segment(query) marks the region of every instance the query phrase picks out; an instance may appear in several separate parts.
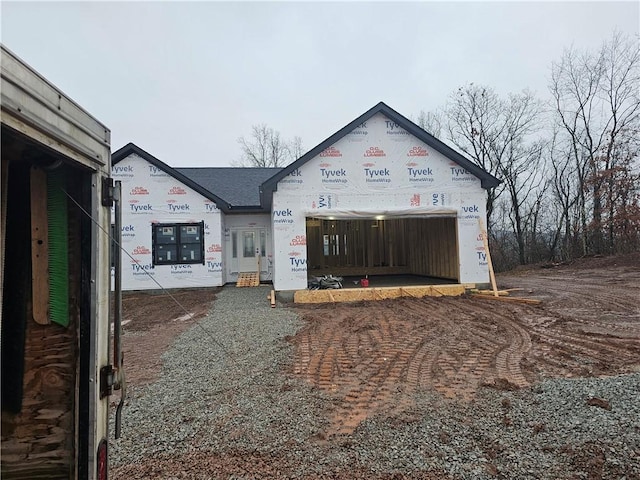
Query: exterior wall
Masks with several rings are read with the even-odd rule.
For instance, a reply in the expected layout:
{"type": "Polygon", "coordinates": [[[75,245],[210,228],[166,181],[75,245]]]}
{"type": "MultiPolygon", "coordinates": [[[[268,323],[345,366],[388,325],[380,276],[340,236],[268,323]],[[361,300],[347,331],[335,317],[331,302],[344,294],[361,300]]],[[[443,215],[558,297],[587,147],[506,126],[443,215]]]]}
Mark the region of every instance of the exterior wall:
{"type": "Polygon", "coordinates": [[[112,167],[112,177],[122,182],[122,246],[127,253],[122,253],[122,290],[136,290],[159,289],[158,283],[164,288],[178,288],[220,286],[225,283],[223,278],[224,264],[222,242],[224,216],[213,202],[194,191],[157,167],[133,153],[112,167]],[[205,223],[204,236],[205,264],[164,265],[153,266],[152,255],[152,223],[184,223],[201,221],[205,223]]]}
{"type": "Polygon", "coordinates": [[[237,257],[233,259],[232,240],[232,236],[233,232],[240,232],[244,230],[261,230],[265,232],[266,236],[266,258],[261,258],[261,270],[260,277],[261,281],[268,281],[272,280],[273,268],[273,252],[271,228],[271,222],[269,214],[237,214],[237,215],[225,215],[224,242],[225,270],[226,282],[236,282],[238,277],[239,270],[237,257]]]}
{"type": "Polygon", "coordinates": [[[413,136],[381,114],[377,114],[280,181],[274,194],[272,212],[274,255],[274,289],[279,290],[305,289],[307,284],[306,247],[306,217],[320,215],[327,217],[333,212],[343,217],[351,211],[354,216],[361,216],[383,214],[388,217],[407,215],[414,211],[416,216],[451,215],[457,217],[457,228],[461,283],[488,283],[488,268],[478,222],[478,218],[486,218],[485,207],[486,194],[478,178],[413,136]]]}

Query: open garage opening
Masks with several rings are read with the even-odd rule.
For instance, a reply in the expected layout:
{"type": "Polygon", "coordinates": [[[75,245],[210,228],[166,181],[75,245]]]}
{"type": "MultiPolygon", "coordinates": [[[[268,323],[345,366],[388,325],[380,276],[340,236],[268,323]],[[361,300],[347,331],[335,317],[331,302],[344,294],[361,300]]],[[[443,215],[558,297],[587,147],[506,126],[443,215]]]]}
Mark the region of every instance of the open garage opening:
{"type": "Polygon", "coordinates": [[[368,278],[371,286],[426,285],[444,283],[459,283],[460,274],[456,222],[456,217],[437,217],[397,218],[380,216],[364,219],[341,219],[306,217],[307,264],[309,276],[334,275],[344,277],[343,287],[359,287],[361,279],[368,278]]]}

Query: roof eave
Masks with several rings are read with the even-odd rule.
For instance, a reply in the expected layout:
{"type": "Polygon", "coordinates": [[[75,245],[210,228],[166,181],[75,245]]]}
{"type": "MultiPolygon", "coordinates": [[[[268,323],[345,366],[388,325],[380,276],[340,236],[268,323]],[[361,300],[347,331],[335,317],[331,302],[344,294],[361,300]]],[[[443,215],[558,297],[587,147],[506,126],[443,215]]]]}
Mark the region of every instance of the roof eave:
{"type": "Polygon", "coordinates": [[[225,201],[219,197],[160,160],[131,142],[124,146],[112,154],[112,165],[116,164],[130,155],[135,154],[152,164],[177,180],[191,188],[198,193],[206,198],[213,201],[220,210],[225,213],[229,213],[231,206],[225,201]]]}
{"type": "Polygon", "coordinates": [[[464,168],[481,180],[481,186],[485,189],[492,188],[499,185],[501,181],[450,147],[421,128],[410,120],[394,110],[383,102],[379,103],[358,117],[322,142],[288,166],[264,182],[260,187],[260,193],[261,205],[265,208],[271,209],[273,192],[277,191],[277,184],[281,179],[313,158],[328,147],[334,144],[358,126],[376,114],[381,113],[398,124],[414,136],[464,168]]]}

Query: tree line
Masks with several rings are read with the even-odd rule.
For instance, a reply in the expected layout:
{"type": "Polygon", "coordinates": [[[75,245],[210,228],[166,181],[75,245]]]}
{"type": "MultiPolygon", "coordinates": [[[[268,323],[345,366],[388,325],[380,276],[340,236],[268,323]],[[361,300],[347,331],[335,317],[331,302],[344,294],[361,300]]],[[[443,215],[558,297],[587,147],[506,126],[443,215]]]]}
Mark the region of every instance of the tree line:
{"type": "MultiPolygon", "coordinates": [[[[416,123],[435,137],[452,144],[466,156],[502,181],[500,185],[487,191],[487,221],[493,259],[497,270],[505,270],[520,265],[544,261],[564,261],[584,255],[626,253],[640,249],[640,51],[638,39],[616,32],[595,51],[567,48],[560,59],[551,65],[548,99],[542,100],[528,90],[502,96],[489,86],[468,83],[450,94],[444,106],[432,112],[420,111],[416,123]]],[[[247,166],[284,166],[304,154],[300,137],[285,142],[274,129],[254,125],[251,139],[239,138],[243,156],[240,164],[247,166]]]]}
{"type": "Polygon", "coordinates": [[[450,95],[445,106],[434,112],[421,112],[416,121],[420,126],[438,138],[452,143],[465,155],[501,180],[503,184],[488,191],[487,214],[493,258],[499,270],[541,261],[562,261],[585,255],[626,253],[640,248],[640,52],[638,39],[615,33],[595,51],[580,51],[574,48],[566,49],[560,59],[552,64],[549,85],[550,100],[543,101],[527,90],[500,97],[491,87],[470,83],[459,88],[450,95]]]}

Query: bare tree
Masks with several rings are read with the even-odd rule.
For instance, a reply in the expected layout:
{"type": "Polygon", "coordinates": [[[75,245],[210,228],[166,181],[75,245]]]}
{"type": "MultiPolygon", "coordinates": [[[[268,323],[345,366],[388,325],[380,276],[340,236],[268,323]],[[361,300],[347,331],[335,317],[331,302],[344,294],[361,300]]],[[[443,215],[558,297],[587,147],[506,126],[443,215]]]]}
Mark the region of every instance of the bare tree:
{"type": "Polygon", "coordinates": [[[442,126],[444,121],[444,114],[440,110],[433,112],[429,112],[421,111],[418,116],[416,123],[424,130],[429,133],[436,138],[440,138],[443,130],[442,126]]]}
{"type": "Polygon", "coordinates": [[[468,84],[451,95],[449,104],[446,110],[448,135],[456,146],[476,163],[503,181],[502,185],[488,191],[487,208],[488,223],[493,226],[492,214],[500,196],[506,192],[507,216],[517,245],[518,261],[523,265],[527,260],[527,239],[532,235],[528,230],[534,223],[530,215],[537,210],[530,199],[545,182],[538,165],[541,161],[544,144],[535,138],[540,126],[541,104],[531,92],[525,91],[501,99],[490,87],[468,84]]]}
{"type": "Polygon", "coordinates": [[[637,134],[640,122],[640,51],[637,39],[628,38],[619,33],[614,33],[611,39],[603,44],[597,52],[566,50],[559,62],[553,64],[550,88],[554,101],[558,120],[565,134],[567,148],[574,166],[572,170],[576,173],[582,254],[615,251],[615,231],[616,217],[623,201],[628,201],[630,192],[617,192],[626,183],[618,181],[620,176],[629,177],[637,166],[638,149],[637,134]]]}
{"type": "Polygon", "coordinates": [[[301,137],[296,137],[291,141],[282,140],[280,133],[264,124],[252,126],[251,136],[248,140],[243,136],[238,139],[242,152],[242,157],[240,161],[235,164],[246,167],[283,167],[290,163],[300,156],[303,150],[301,137]]]}

